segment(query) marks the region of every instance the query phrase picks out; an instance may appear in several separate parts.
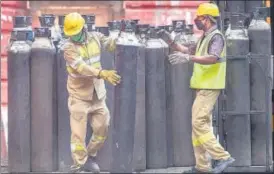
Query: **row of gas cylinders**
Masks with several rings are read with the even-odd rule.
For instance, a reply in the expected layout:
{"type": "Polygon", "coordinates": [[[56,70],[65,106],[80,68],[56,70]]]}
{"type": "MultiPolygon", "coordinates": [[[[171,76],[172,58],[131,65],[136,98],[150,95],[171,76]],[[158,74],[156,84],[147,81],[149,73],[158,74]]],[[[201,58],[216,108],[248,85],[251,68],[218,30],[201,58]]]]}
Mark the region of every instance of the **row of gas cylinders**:
{"type": "MultiPolygon", "coordinates": [[[[135,20],[109,21],[109,30],[104,34],[118,38],[114,54],[101,49],[101,61],[103,69],[115,69],[122,78],[121,84],[114,87],[106,82],[107,94],[107,105],[110,111],[111,119],[108,137],[103,147],[98,153],[98,163],[103,171],[118,172],[129,172],[150,169],[165,168],[173,166],[186,167],[195,165],[191,140],[191,109],[194,98],[194,93],[189,87],[190,78],[192,73],[193,63],[182,64],[173,66],[167,61],[167,55],[173,52],[164,41],[158,38],[157,33],[159,28],[172,28],[169,26],[153,27],[143,24],[138,25],[135,20]]],[[[68,169],[72,162],[70,150],[70,127],[67,103],[68,94],[66,88],[67,75],[62,46],[67,41],[63,35],[60,40],[50,38],[52,25],[42,25],[49,15],[45,15],[40,21],[42,27],[34,29],[34,35],[31,28],[27,26],[14,28],[8,52],[8,92],[9,106],[8,110],[9,118],[9,172],[48,172],[68,169]],[[30,40],[30,36],[35,36],[30,40]]],[[[243,28],[232,25],[228,33],[228,52],[232,55],[244,55],[249,52],[249,41],[243,33],[243,28]]],[[[186,46],[198,42],[193,34],[191,25],[186,25],[183,21],[174,21],[174,27],[169,31],[176,35],[177,41],[186,46]]],[[[227,95],[229,99],[234,97],[229,104],[236,103],[240,105],[251,101],[238,102],[243,99],[232,94],[241,92],[232,86],[242,89],[241,75],[234,73],[245,73],[242,68],[231,63],[231,67],[227,70],[231,81],[231,95],[227,95]]],[[[260,79],[252,82],[254,86],[262,85],[262,75],[258,73],[260,79]]],[[[232,143],[242,143],[237,134],[233,134],[232,143]]],[[[261,96],[261,92],[257,92],[258,101],[265,100],[265,96],[261,96]]],[[[87,142],[88,142],[92,132],[88,125],[87,142]]],[[[86,28],[90,24],[86,18],[86,28]]],[[[232,154],[235,158],[243,156],[232,154]]],[[[257,23],[261,19],[257,18],[254,27],[257,23]]],[[[257,33],[252,38],[257,38],[257,33]]],[[[239,125],[238,131],[243,125],[239,125]]],[[[238,165],[242,165],[240,159],[238,165]]],[[[256,33],[259,29],[255,27],[256,33]]],[[[255,49],[261,44],[257,44],[255,49]]],[[[255,136],[263,136],[259,134],[255,136]]]]}

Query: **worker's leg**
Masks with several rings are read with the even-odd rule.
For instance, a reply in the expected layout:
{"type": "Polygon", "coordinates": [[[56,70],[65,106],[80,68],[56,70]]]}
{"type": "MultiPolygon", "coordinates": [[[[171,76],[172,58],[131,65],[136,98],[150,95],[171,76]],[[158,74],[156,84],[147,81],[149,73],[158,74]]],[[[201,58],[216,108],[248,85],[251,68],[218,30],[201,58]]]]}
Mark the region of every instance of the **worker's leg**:
{"type": "Polygon", "coordinates": [[[198,92],[197,90],[196,98],[193,105],[192,112],[192,130],[195,137],[193,141],[193,145],[196,146],[201,146],[210,154],[213,159],[217,160],[224,159],[228,159],[231,155],[226,151],[224,149],[217,140],[213,132],[212,124],[211,124],[213,108],[215,104],[220,93],[220,90],[199,90],[198,92]]]}
{"type": "MultiPolygon", "coordinates": [[[[195,167],[196,169],[202,172],[209,172],[211,169],[211,164],[209,160],[208,161],[206,154],[206,150],[202,147],[204,146],[193,144],[193,148],[196,162],[196,166],[195,167]]],[[[196,138],[192,133],[192,139],[195,140],[196,138]]]]}
{"type": "Polygon", "coordinates": [[[80,100],[70,96],[68,100],[68,107],[70,112],[70,116],[71,136],[71,151],[74,164],[72,167],[72,170],[76,170],[80,168],[80,167],[84,165],[87,159],[87,152],[85,144],[86,132],[87,119],[88,115],[88,111],[90,107],[90,102],[80,100]]]}
{"type": "Polygon", "coordinates": [[[97,151],[101,148],[105,141],[107,137],[108,130],[110,117],[109,112],[109,111],[106,105],[105,98],[104,98],[100,100],[96,99],[93,104],[92,106],[92,110],[90,119],[90,123],[93,130],[93,133],[87,148],[88,150],[89,155],[94,157],[97,155],[97,151]]]}

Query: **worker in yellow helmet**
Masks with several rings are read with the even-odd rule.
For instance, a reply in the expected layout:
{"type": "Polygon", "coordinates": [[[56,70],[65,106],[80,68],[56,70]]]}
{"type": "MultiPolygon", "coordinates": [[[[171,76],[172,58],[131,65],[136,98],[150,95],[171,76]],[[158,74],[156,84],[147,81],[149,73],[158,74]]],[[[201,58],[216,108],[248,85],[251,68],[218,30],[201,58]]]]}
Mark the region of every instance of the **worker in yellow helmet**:
{"type": "Polygon", "coordinates": [[[203,35],[196,44],[186,47],[177,43],[168,32],[161,30],[159,33],[162,38],[172,47],[178,51],[169,55],[169,60],[171,64],[176,64],[190,62],[188,61],[194,62],[193,72],[190,83],[190,87],[196,91],[196,96],[192,108],[192,141],[196,162],[196,166],[186,173],[206,172],[207,173],[219,173],[223,171],[236,160],[231,157],[231,156],[219,143],[214,135],[212,125],[212,111],[221,90],[225,88],[226,66],[226,45],[224,35],[217,29],[217,20],[219,16],[219,9],[214,3],[205,3],[201,3],[197,10],[197,16],[194,21],[197,28],[198,29],[203,31],[203,35]],[[214,160],[218,160],[213,170],[209,160],[206,156],[206,151],[214,160]]]}
{"type": "Polygon", "coordinates": [[[110,51],[114,51],[116,46],[116,38],[109,38],[100,33],[96,32],[88,33],[86,28],[84,27],[85,21],[83,17],[78,13],[71,13],[66,15],[64,21],[64,33],[69,39],[64,45],[64,57],[66,61],[68,75],[67,84],[67,89],[69,94],[68,103],[70,114],[71,140],[71,152],[74,163],[71,167],[71,172],[89,171],[98,173],[101,170],[96,162],[96,156],[97,152],[102,146],[107,136],[110,117],[108,109],[105,102],[106,96],[106,90],[104,80],[114,85],[119,84],[121,77],[113,70],[106,70],[102,69],[100,61],[100,48],[101,46],[110,51]],[[85,142],[87,125],[88,119],[94,132],[89,143],[86,148],[85,142]]]}

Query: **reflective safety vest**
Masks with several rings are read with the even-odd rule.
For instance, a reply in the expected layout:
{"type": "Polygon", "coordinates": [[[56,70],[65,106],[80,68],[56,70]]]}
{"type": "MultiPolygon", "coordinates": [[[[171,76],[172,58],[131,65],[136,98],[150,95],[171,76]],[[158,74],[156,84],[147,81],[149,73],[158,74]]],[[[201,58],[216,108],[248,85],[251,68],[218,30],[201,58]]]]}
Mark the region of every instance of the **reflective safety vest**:
{"type": "MultiPolygon", "coordinates": [[[[93,37],[91,40],[90,36],[87,44],[80,45],[76,44],[75,45],[75,46],[79,52],[80,55],[87,64],[97,69],[102,69],[100,59],[100,50],[101,44],[100,46],[100,41],[95,38],[97,37],[93,37]]],[[[68,72],[70,76],[75,77],[87,77],[85,76],[80,74],[66,63],[67,69],[68,72]]]]}
{"type": "MultiPolygon", "coordinates": [[[[193,72],[190,83],[190,87],[194,89],[223,89],[225,88],[226,68],[226,61],[222,61],[214,64],[208,65],[204,65],[196,63],[194,63],[193,72]]],[[[197,46],[195,55],[198,56],[203,56],[208,55],[208,46],[211,39],[215,34],[221,34],[223,38],[225,38],[224,37],[220,31],[216,29],[204,37],[203,41],[199,40],[197,46]]],[[[224,59],[226,55],[226,45],[224,42],[224,47],[220,57],[224,59]]]]}
{"type": "MultiPolygon", "coordinates": [[[[76,71],[73,67],[67,63],[66,62],[66,67],[68,74],[67,88],[68,90],[69,95],[70,95],[82,100],[92,100],[93,98],[94,91],[96,92],[98,99],[102,99],[106,94],[105,84],[103,79],[100,79],[88,76],[82,75],[76,71]]],[[[92,38],[92,35],[90,36],[85,44],[73,44],[74,48],[75,47],[83,61],[87,63],[89,65],[95,68],[100,70],[102,69],[100,59],[101,50],[101,46],[99,38],[94,34],[92,38]]]]}

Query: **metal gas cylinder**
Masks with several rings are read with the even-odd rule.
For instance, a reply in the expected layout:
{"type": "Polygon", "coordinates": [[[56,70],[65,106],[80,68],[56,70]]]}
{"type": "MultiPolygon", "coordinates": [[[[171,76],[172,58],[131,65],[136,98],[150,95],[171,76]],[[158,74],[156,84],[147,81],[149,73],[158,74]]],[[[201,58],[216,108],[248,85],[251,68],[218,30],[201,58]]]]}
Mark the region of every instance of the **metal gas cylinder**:
{"type": "MultiPolygon", "coordinates": [[[[98,153],[97,158],[98,156],[98,163],[100,166],[101,170],[108,171],[112,170],[111,169],[111,165],[112,143],[113,135],[112,137],[113,131],[113,126],[114,98],[114,86],[107,82],[105,84],[107,92],[106,103],[109,110],[110,116],[109,134],[102,148],[98,153]]],[[[109,69],[107,70],[115,69],[114,63],[115,53],[116,52],[110,52],[106,50],[102,47],[101,50],[101,64],[103,69],[109,69]]],[[[109,37],[117,38],[120,31],[119,32],[120,26],[119,21],[110,21],[112,22],[108,22],[108,26],[107,30],[109,33],[109,37]]],[[[88,132],[88,138],[89,136],[89,130],[88,132]]]]}
{"type": "Polygon", "coordinates": [[[271,127],[271,112],[272,114],[271,105],[272,101],[271,97],[271,93],[273,80],[273,60],[271,56],[272,52],[271,33],[271,28],[269,24],[265,21],[265,18],[269,12],[267,8],[256,8],[256,10],[254,13],[254,17],[251,22],[248,29],[248,33],[250,41],[251,65],[251,78],[251,110],[261,111],[265,111],[267,113],[255,114],[251,114],[251,148],[252,164],[257,166],[261,165],[269,167],[271,163],[272,156],[271,127]],[[253,57],[252,54],[256,54],[253,57]]]}
{"type": "Polygon", "coordinates": [[[8,171],[13,173],[20,172],[24,172],[26,173],[31,171],[30,144],[31,139],[30,138],[31,127],[30,120],[31,119],[30,114],[30,92],[30,60],[31,46],[33,38],[33,32],[31,26],[31,17],[25,16],[14,17],[13,31],[12,29],[10,42],[8,46],[8,103],[9,101],[8,114],[9,117],[8,122],[8,137],[9,141],[8,146],[8,171]]]}
{"type": "Polygon", "coordinates": [[[152,169],[161,168],[165,168],[168,166],[167,139],[167,135],[166,133],[167,129],[166,106],[165,81],[165,60],[168,54],[168,45],[161,39],[157,38],[156,30],[151,28],[148,34],[148,39],[146,42],[146,55],[145,53],[146,61],[146,118],[147,122],[146,129],[148,139],[146,143],[147,149],[147,168],[152,169]]]}
{"type": "Polygon", "coordinates": [[[235,159],[239,159],[232,166],[251,166],[251,140],[250,133],[251,135],[250,124],[250,83],[250,69],[249,60],[247,56],[249,52],[249,40],[247,32],[243,24],[245,17],[241,15],[232,13],[231,18],[231,25],[230,29],[225,33],[227,46],[227,68],[226,79],[225,100],[223,109],[224,109],[223,129],[226,134],[221,134],[221,141],[223,141],[227,150],[228,150],[235,159]],[[233,112],[237,114],[231,115],[225,112],[233,112]]]}
{"type": "Polygon", "coordinates": [[[57,107],[56,84],[56,60],[55,58],[56,50],[50,38],[51,30],[47,27],[42,27],[40,28],[35,28],[35,40],[32,45],[31,52],[31,64],[30,62],[31,70],[31,131],[31,167],[33,172],[46,172],[55,171],[57,168],[57,142],[58,138],[57,133],[57,107]]]}
{"type": "MultiPolygon", "coordinates": [[[[190,89],[190,80],[193,68],[193,63],[189,62],[183,64],[171,65],[169,61],[166,61],[166,81],[167,108],[170,115],[172,128],[171,132],[173,137],[172,141],[173,151],[173,162],[174,166],[190,166],[195,164],[194,157],[192,152],[191,133],[191,110],[194,98],[194,95],[192,89],[190,89]],[[180,147],[184,147],[183,149],[180,147]]],[[[173,21],[174,31],[176,35],[175,40],[180,44],[188,47],[191,43],[187,41],[194,34],[189,34],[192,32],[188,32],[188,36],[185,31],[192,31],[191,28],[188,30],[184,22],[178,24],[173,21]]],[[[170,49],[170,55],[176,50],[170,49]]]]}
{"type": "Polygon", "coordinates": [[[58,17],[58,23],[62,33],[62,37],[58,44],[57,49],[57,53],[56,57],[57,67],[57,102],[58,110],[57,108],[58,128],[58,170],[61,171],[67,171],[71,168],[70,167],[73,162],[71,157],[70,140],[71,135],[70,124],[70,120],[68,119],[70,115],[68,108],[68,104],[67,104],[69,93],[68,95],[67,86],[67,78],[68,76],[66,68],[66,62],[64,58],[64,52],[63,47],[66,42],[68,39],[65,35],[63,31],[64,19],[65,15],[62,15],[58,17]]]}
{"type": "Polygon", "coordinates": [[[115,66],[118,73],[122,78],[121,83],[115,87],[114,96],[114,110],[113,121],[112,144],[113,150],[112,155],[112,168],[111,172],[131,172],[136,170],[145,169],[145,164],[140,164],[145,158],[143,143],[145,139],[145,116],[144,112],[145,106],[145,99],[144,95],[145,93],[144,72],[145,64],[144,59],[141,59],[140,55],[140,51],[143,46],[139,41],[135,35],[136,26],[135,22],[129,21],[121,21],[121,35],[118,39],[116,45],[115,62],[115,66]],[[143,82],[141,82],[140,76],[143,76],[143,82]]]}

